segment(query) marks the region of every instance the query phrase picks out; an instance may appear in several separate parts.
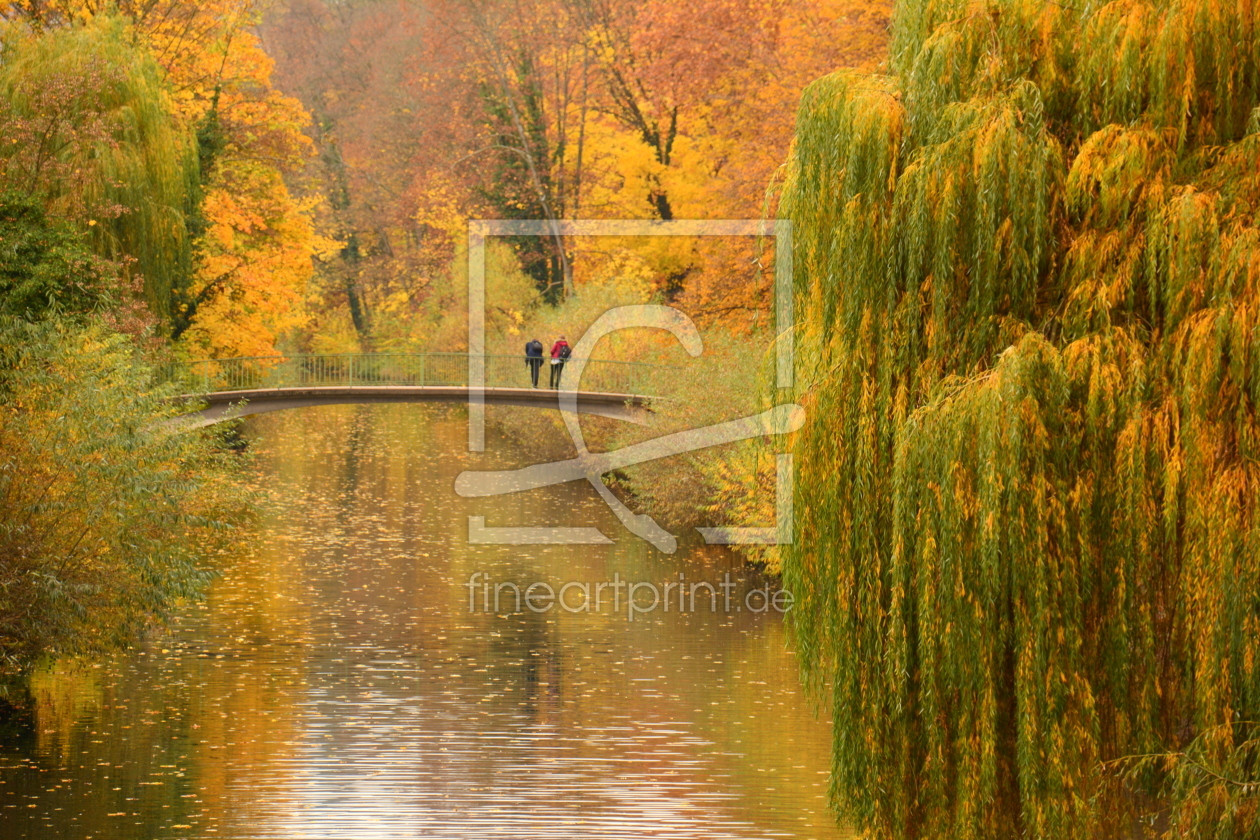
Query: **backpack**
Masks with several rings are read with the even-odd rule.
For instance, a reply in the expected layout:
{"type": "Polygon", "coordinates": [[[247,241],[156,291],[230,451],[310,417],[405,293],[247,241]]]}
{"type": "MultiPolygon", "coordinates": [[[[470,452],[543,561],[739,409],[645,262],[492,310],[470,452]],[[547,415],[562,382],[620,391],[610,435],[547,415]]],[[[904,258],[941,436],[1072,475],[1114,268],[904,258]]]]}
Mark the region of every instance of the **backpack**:
{"type": "Polygon", "coordinates": [[[570,346],[566,344],[560,348],[559,353],[559,358],[567,360],[571,355],[572,350],[570,346]]]}

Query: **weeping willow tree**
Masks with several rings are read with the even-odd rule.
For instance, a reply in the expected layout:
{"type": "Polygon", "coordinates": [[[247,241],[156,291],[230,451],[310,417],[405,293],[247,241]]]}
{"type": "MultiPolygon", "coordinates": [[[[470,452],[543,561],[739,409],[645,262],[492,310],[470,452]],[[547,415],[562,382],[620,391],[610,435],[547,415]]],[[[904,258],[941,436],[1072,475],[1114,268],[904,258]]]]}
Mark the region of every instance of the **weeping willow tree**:
{"type": "Polygon", "coordinates": [[[843,817],[877,838],[1133,837],[1132,815],[1182,838],[1260,837],[1260,668],[1260,109],[1260,3],[1255,0],[902,0],[895,11],[887,76],[839,73],[815,82],[803,98],[783,208],[797,228],[796,293],[803,306],[801,399],[813,421],[797,438],[797,543],[784,557],[785,582],[798,596],[793,618],[806,678],[828,697],[835,720],[833,799],[843,817]]]}
{"type": "Polygon", "coordinates": [[[82,25],[50,30],[37,36],[15,25],[8,30],[0,54],[0,114],[7,142],[0,142],[0,168],[6,188],[41,199],[53,214],[77,220],[89,228],[97,253],[120,264],[142,286],[150,307],[162,320],[170,320],[173,299],[188,282],[192,262],[188,222],[200,198],[195,138],[174,120],[159,68],[121,19],[101,15],[82,25]]]}

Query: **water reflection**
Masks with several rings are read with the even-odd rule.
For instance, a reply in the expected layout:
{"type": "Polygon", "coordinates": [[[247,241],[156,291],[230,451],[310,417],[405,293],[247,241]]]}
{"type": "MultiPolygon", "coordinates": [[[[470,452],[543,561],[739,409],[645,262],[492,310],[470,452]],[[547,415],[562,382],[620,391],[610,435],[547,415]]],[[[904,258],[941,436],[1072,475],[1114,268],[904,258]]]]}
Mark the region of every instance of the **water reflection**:
{"type": "Polygon", "coordinates": [[[580,483],[501,498],[461,500],[450,489],[460,469],[512,467],[510,447],[499,441],[500,461],[465,454],[466,427],[458,412],[433,406],[326,407],[252,418],[260,484],[270,495],[272,512],[247,556],[229,558],[207,602],[182,614],[171,632],[107,663],[77,667],[63,663],[32,681],[33,717],[10,716],[0,744],[0,836],[9,837],[806,837],[840,837],[824,807],[829,732],[805,705],[776,614],[654,611],[629,621],[623,612],[469,612],[467,580],[475,573],[515,583],[628,580],[737,580],[735,603],[758,581],[723,552],[696,547],[665,557],[621,530],[591,489],[580,483]],[[620,540],[612,546],[469,547],[465,535],[469,513],[494,525],[591,524],[620,540]],[[570,512],[573,521],[554,522],[557,510],[570,512]]]}

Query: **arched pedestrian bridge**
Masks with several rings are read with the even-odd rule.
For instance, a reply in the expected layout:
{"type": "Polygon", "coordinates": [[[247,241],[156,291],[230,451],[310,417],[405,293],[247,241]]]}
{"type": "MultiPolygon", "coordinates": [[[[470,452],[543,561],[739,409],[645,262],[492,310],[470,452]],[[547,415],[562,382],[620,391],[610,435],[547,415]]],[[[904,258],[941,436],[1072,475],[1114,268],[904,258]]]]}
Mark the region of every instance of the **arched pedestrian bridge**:
{"type": "MultiPolygon", "coordinates": [[[[162,373],[164,379],[176,383],[180,396],[174,398],[198,407],[175,420],[182,426],[202,426],[237,417],[293,408],[324,405],[388,403],[468,403],[472,395],[480,393],[485,404],[558,409],[559,390],[547,388],[550,366],[544,359],[537,388],[532,387],[530,370],[523,356],[484,356],[482,388],[469,387],[470,357],[462,353],[432,353],[428,354],[371,354],[293,355],[194,361],[169,365],[162,373]]],[[[563,390],[576,392],[577,411],[646,425],[651,415],[649,392],[657,376],[670,369],[662,365],[595,359],[585,360],[581,384],[570,381],[576,359],[570,359],[560,384],[563,390]]]]}

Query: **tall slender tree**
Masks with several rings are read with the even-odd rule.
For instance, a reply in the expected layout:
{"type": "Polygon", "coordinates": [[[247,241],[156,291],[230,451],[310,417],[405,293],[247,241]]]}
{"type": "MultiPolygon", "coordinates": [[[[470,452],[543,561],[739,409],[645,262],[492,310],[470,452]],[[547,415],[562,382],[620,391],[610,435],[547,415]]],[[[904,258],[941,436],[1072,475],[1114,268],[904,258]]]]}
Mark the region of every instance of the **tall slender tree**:
{"type": "Polygon", "coordinates": [[[446,5],[437,30],[455,34],[464,44],[464,55],[488,124],[490,146],[475,150],[498,162],[482,192],[483,199],[507,218],[541,219],[549,224],[549,238],[525,237],[515,240],[526,270],[535,278],[543,292],[553,300],[573,293],[572,255],[559,225],[577,202],[575,191],[582,175],[573,172],[575,152],[568,147],[583,109],[577,104],[590,72],[589,52],[583,45],[583,31],[564,5],[531,0],[515,0],[509,3],[460,0],[446,5]]]}

